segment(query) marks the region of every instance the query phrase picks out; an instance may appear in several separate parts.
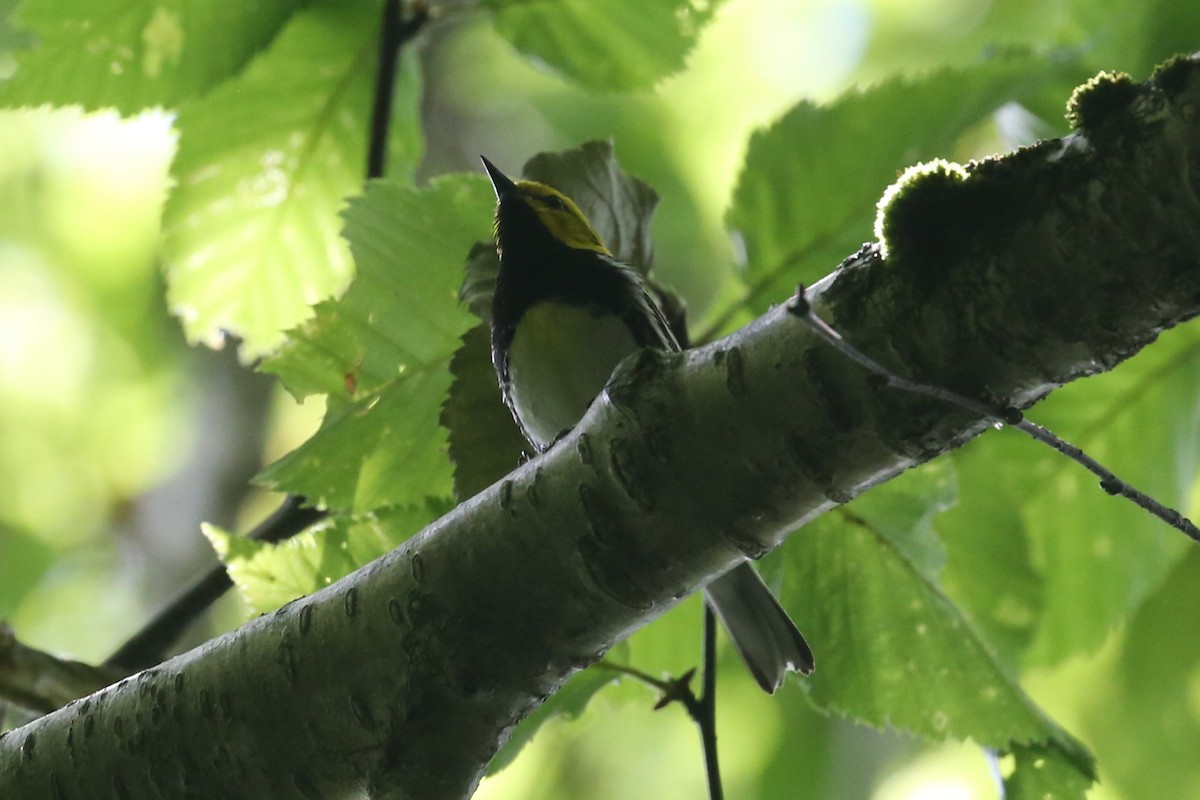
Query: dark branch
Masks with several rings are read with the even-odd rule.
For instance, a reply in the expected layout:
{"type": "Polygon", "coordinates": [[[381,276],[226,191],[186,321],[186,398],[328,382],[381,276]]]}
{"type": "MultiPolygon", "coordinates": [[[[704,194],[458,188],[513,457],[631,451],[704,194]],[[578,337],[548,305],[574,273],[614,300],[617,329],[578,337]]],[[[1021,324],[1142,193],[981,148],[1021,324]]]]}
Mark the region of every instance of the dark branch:
{"type": "Polygon", "coordinates": [[[689,710],[699,727],[702,739],[710,800],[723,800],[723,789],[720,776],[716,732],[716,694],[717,672],[716,645],[717,628],[715,614],[707,602],[704,606],[704,668],[702,694],[696,711],[689,710]]]}
{"type": "Polygon", "coordinates": [[[402,20],[399,0],[387,0],[384,6],[381,28],[379,58],[372,113],[366,177],[372,179],[383,177],[386,171],[386,161],[397,65],[402,47],[420,32],[429,18],[429,12],[424,3],[414,4],[411,16],[402,20]]]}

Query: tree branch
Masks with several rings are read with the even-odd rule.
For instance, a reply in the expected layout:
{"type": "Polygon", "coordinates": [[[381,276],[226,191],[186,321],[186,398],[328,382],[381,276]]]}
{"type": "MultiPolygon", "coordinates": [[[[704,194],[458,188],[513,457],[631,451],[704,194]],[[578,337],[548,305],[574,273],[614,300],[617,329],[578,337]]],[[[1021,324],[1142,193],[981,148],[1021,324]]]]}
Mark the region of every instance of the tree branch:
{"type": "Polygon", "coordinates": [[[418,34],[429,20],[429,10],[423,0],[414,3],[409,16],[402,18],[401,0],[385,0],[381,25],[379,57],[372,110],[367,166],[367,179],[384,177],[386,170],[386,161],[396,73],[400,52],[404,45],[418,34]]]}
{"type": "MultiPolygon", "coordinates": [[[[767,551],[814,517],[916,464],[955,448],[987,428],[987,420],[933,399],[883,390],[862,368],[835,353],[782,307],[723,341],[679,355],[644,353],[625,364],[576,430],[546,453],[448,514],[400,548],[329,588],[0,738],[0,773],[7,777],[6,798],[163,796],[337,797],[346,796],[456,798],[469,794],[512,727],[572,673],[743,557],[767,551]]],[[[1088,105],[1077,134],[971,167],[954,181],[912,186],[894,199],[883,227],[887,246],[869,245],[811,290],[812,308],[870,356],[900,374],[985,400],[990,407],[1025,408],[1060,384],[1112,367],[1155,339],[1160,331],[1200,313],[1200,171],[1200,63],[1179,59],[1143,85],[1088,105]]]]}
{"type": "Polygon", "coordinates": [[[0,700],[27,711],[39,714],[49,713],[71,701],[97,691],[123,677],[126,673],[103,667],[96,667],[56,656],[27,646],[18,641],[10,627],[0,622],[0,700]]]}

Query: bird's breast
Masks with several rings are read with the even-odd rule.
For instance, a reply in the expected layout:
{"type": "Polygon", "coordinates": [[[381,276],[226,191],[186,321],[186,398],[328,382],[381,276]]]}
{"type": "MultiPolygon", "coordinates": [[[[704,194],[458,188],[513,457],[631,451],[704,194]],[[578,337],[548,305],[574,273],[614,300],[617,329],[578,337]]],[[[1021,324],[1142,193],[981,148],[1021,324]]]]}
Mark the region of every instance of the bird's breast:
{"type": "Polygon", "coordinates": [[[508,354],[509,391],[513,409],[525,430],[539,449],[551,443],[558,435],[576,424],[605,385],[618,363],[638,348],[635,339],[621,318],[611,314],[598,314],[583,306],[545,301],[524,312],[517,326],[508,354]]]}

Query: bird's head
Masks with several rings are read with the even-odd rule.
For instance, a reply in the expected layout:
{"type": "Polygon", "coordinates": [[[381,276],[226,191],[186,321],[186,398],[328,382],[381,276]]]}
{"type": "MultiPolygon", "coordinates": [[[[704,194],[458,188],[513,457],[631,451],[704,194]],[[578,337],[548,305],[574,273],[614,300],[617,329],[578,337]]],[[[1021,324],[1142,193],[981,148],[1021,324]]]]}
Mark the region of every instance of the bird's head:
{"type": "Polygon", "coordinates": [[[510,226],[539,225],[553,238],[569,247],[610,255],[601,238],[575,203],[564,194],[544,184],[526,180],[512,181],[485,158],[481,158],[497,197],[496,230],[497,241],[502,248],[510,226]]]}

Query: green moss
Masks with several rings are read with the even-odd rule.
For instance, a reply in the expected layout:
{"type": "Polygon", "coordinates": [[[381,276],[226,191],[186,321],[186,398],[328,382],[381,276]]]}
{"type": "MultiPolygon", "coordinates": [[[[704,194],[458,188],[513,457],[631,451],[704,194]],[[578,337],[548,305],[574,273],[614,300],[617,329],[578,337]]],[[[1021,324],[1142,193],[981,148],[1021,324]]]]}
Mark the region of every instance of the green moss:
{"type": "Polygon", "coordinates": [[[1174,96],[1187,87],[1194,72],[1200,69],[1200,60],[1188,55],[1182,54],[1173,57],[1157,66],[1151,78],[1151,82],[1159,87],[1170,96],[1174,96]]]}
{"type": "Polygon", "coordinates": [[[1022,220],[1042,206],[1043,177],[1053,143],[1042,143],[1007,156],[963,165],[939,160],[911,167],[889,188],[880,202],[875,231],[891,269],[905,271],[917,291],[934,291],[950,269],[977,253],[1005,247],[1022,220]]]}
{"type": "Polygon", "coordinates": [[[1139,87],[1127,73],[1104,71],[1075,89],[1067,105],[1066,117],[1075,129],[1091,133],[1110,123],[1138,97],[1139,87]]]}
{"type": "Polygon", "coordinates": [[[962,185],[968,178],[967,170],[962,165],[941,159],[911,166],[885,191],[877,206],[875,234],[882,246],[884,257],[888,258],[894,252],[902,252],[920,247],[930,239],[930,234],[942,226],[946,217],[962,199],[962,185]]]}

